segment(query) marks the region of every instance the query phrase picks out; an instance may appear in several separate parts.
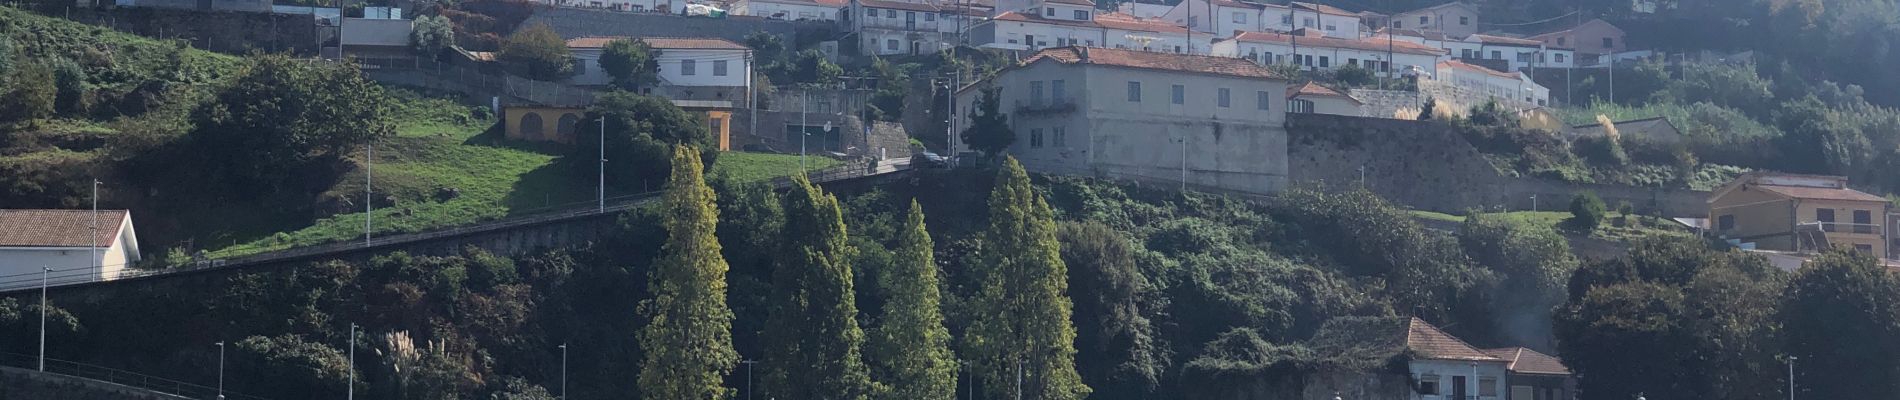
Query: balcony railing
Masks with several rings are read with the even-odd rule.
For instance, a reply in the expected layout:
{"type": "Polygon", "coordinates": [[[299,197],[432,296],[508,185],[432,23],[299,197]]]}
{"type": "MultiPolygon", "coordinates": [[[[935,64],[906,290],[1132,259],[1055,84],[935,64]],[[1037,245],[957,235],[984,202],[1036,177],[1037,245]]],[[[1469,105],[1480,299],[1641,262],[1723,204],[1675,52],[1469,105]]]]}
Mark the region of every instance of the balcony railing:
{"type": "Polygon", "coordinates": [[[1874,234],[1881,231],[1880,225],[1867,223],[1817,222],[1807,222],[1800,225],[1809,225],[1818,227],[1821,231],[1831,233],[1874,234]]]}

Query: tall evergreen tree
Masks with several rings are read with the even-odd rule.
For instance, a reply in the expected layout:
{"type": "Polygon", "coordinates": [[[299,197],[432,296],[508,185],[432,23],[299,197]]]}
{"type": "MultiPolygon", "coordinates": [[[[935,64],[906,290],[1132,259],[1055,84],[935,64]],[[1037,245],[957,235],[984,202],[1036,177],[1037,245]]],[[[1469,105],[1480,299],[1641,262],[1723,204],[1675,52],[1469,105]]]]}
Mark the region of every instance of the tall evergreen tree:
{"type": "Polygon", "coordinates": [[[958,366],[949,347],[950,334],[944,325],[940,302],[939,279],[933,253],[933,243],[925,227],[924,215],[919,204],[913,201],[907,221],[900,231],[892,268],[882,273],[881,285],[887,300],[879,324],[872,337],[873,360],[881,382],[888,391],[878,397],[892,399],[947,400],[954,398],[958,366]]]}
{"type": "Polygon", "coordinates": [[[852,269],[848,262],[854,250],[850,246],[838,201],[834,196],[824,193],[804,176],[798,176],[784,199],[785,222],[780,235],[785,247],[779,253],[780,264],[773,273],[773,292],[764,337],[767,342],[766,353],[767,387],[774,398],[786,400],[862,400],[871,392],[871,382],[861,356],[864,334],[858,325],[852,269]]]}
{"type": "Polygon", "coordinates": [[[674,148],[672,175],[661,205],[668,237],[650,273],[649,290],[654,297],[641,305],[650,321],[638,338],[646,357],[638,380],[643,399],[722,400],[729,392],[722,385],[724,377],[733,369],[739,357],[732,347],[731,326],[734,316],[726,304],[727,286],[725,279],[728,269],[715,234],[718,219],[714,192],[705,184],[698,151],[684,145],[674,148]]]}
{"type": "Polygon", "coordinates": [[[989,397],[1049,400],[1070,400],[1085,398],[1092,391],[1082,382],[1074,366],[1076,332],[1071,319],[1072,302],[1067,296],[1067,269],[1061,258],[1052,209],[1035,191],[1020,163],[1008,156],[989,200],[990,226],[984,236],[981,268],[977,273],[981,285],[971,305],[975,317],[963,339],[989,397]]]}

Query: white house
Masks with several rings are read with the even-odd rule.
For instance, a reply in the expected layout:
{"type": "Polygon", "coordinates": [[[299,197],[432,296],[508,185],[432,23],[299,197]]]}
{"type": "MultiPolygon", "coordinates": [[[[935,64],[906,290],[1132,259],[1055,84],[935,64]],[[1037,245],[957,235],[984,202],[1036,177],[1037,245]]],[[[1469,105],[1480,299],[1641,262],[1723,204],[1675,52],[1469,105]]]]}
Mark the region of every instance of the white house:
{"type": "Polygon", "coordinates": [[[1030,169],[1042,172],[1185,183],[1259,193],[1272,193],[1286,186],[1288,167],[1284,104],[1288,81],[1268,68],[1235,58],[1104,48],[1062,47],[1041,50],[1023,62],[957,91],[956,130],[967,124],[979,98],[994,91],[998,111],[1009,114],[1008,123],[1018,139],[1006,150],[1030,169]]]}
{"type": "Polygon", "coordinates": [[[1247,32],[1213,44],[1213,54],[1246,59],[1262,64],[1277,63],[1296,64],[1307,70],[1331,70],[1347,65],[1356,65],[1387,76],[1401,76],[1415,70],[1430,73],[1436,66],[1443,50],[1411,42],[1381,38],[1352,39],[1327,37],[1302,29],[1289,34],[1258,32],[1247,32]]]}
{"type": "MultiPolygon", "coordinates": [[[[655,57],[659,65],[659,84],[648,92],[675,100],[719,100],[742,101],[749,92],[752,77],[751,50],[743,45],[724,39],[714,38],[640,38],[658,53],[655,57]]],[[[583,86],[602,86],[611,83],[611,77],[600,68],[599,61],[602,52],[608,43],[626,37],[582,37],[568,40],[567,45],[576,61],[577,74],[569,78],[570,83],[583,86]]]]}
{"type": "Polygon", "coordinates": [[[1295,29],[1312,29],[1322,31],[1328,36],[1357,39],[1365,36],[1365,29],[1359,14],[1328,5],[1295,1],[1289,4],[1295,25],[1295,29]]]}
{"type": "Polygon", "coordinates": [[[1438,67],[1437,80],[1448,83],[1460,88],[1481,93],[1499,101],[1501,105],[1521,110],[1530,109],[1549,105],[1549,90],[1533,81],[1529,76],[1522,72],[1502,72],[1454,60],[1449,60],[1440,63],[1438,67]]]}
{"type": "MultiPolygon", "coordinates": [[[[140,261],[140,251],[129,212],[125,210],[82,210],[0,209],[0,276],[7,276],[2,282],[15,282],[14,277],[31,276],[36,286],[38,276],[46,267],[54,270],[47,275],[52,284],[67,284],[117,279],[126,268],[140,261]]],[[[13,284],[0,283],[1,289],[18,288],[13,284]]]]}
{"type": "Polygon", "coordinates": [[[1361,110],[1363,103],[1349,95],[1312,82],[1289,88],[1287,94],[1288,113],[1326,114],[1352,116],[1365,116],[1361,110]]]}
{"type": "Polygon", "coordinates": [[[772,19],[799,21],[837,21],[841,9],[846,6],[843,0],[740,0],[734,3],[733,14],[738,15],[754,16],[772,19]]]}
{"type": "Polygon", "coordinates": [[[1186,0],[1179,3],[1162,16],[1163,20],[1178,26],[1188,27],[1198,34],[1206,34],[1213,38],[1228,38],[1241,31],[1256,32],[1276,31],[1282,32],[1294,29],[1292,9],[1286,6],[1228,0],[1186,0]]]}
{"type": "Polygon", "coordinates": [[[935,52],[945,47],[953,37],[940,26],[945,23],[940,17],[947,16],[939,7],[929,4],[879,0],[853,0],[847,5],[842,18],[849,31],[857,35],[860,54],[890,55],[935,52]]]}
{"type": "Polygon", "coordinates": [[[1120,4],[1117,11],[1129,14],[1136,17],[1143,18],[1159,18],[1163,16],[1175,7],[1161,3],[1148,3],[1137,1],[1129,1],[1120,4]]]}
{"type": "Polygon", "coordinates": [[[1418,318],[1409,318],[1405,339],[1406,348],[1413,354],[1408,365],[1408,372],[1416,386],[1409,397],[1415,400],[1504,400],[1508,395],[1502,390],[1507,378],[1509,361],[1486,353],[1418,318]]]}
{"type": "Polygon", "coordinates": [[[1157,18],[1140,18],[1122,13],[1104,13],[1096,16],[1095,21],[1103,30],[1104,47],[1137,50],[1167,52],[1185,52],[1191,50],[1196,54],[1206,54],[1211,50],[1206,39],[1190,41],[1188,29],[1169,23],[1157,18]]]}
{"type": "Polygon", "coordinates": [[[1479,25],[1479,12],[1477,8],[1461,1],[1447,3],[1397,14],[1390,18],[1390,28],[1407,29],[1424,32],[1434,32],[1457,37],[1464,37],[1477,33],[1479,25]]]}
{"type": "Polygon", "coordinates": [[[1571,68],[1575,63],[1574,51],[1567,48],[1551,47],[1537,40],[1480,34],[1473,34],[1460,41],[1452,41],[1446,43],[1452,57],[1467,60],[1499,60],[1508,65],[1508,70],[1513,71],[1534,68],[1571,68]]]}

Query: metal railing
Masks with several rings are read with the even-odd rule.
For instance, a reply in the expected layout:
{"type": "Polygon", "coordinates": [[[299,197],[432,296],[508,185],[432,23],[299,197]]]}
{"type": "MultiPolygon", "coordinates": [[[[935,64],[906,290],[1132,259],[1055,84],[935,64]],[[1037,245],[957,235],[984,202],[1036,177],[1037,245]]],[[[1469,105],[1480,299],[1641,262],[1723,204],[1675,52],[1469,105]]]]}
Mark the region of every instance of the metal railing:
{"type": "MultiPolygon", "coordinates": [[[[91,266],[56,269],[44,276],[38,272],[0,276],[0,293],[37,289],[42,286],[55,287],[93,283],[103,283],[142,278],[247,266],[340,254],[403,244],[429,241],[444,238],[516,228],[629,210],[656,200],[662,192],[657,190],[606,198],[604,209],[595,201],[578,202],[546,207],[502,219],[422,232],[394,234],[367,240],[345,240],[222,259],[205,260],[163,269],[120,269],[114,276],[104,277],[104,270],[126,267],[122,265],[91,266]]],[[[806,172],[812,182],[823,183],[898,172],[909,169],[909,157],[879,162],[849,162],[843,165],[806,172]]],[[[792,181],[784,176],[772,180],[771,185],[776,189],[788,188],[792,181]]]]}
{"type": "Polygon", "coordinates": [[[1799,225],[1811,225],[1819,227],[1823,232],[1833,233],[1874,234],[1881,231],[1879,225],[1870,223],[1853,223],[1831,222],[1817,222],[1806,222],[1799,225]]]}
{"type": "MultiPolygon", "coordinates": [[[[45,373],[102,382],[174,396],[198,399],[217,399],[219,395],[219,388],[189,383],[117,369],[83,363],[47,358],[45,362],[45,373]]],[[[38,356],[13,353],[0,353],[0,366],[13,367],[37,371],[39,364],[38,356]]],[[[256,400],[267,400],[263,398],[227,391],[222,391],[223,399],[256,400]]]]}

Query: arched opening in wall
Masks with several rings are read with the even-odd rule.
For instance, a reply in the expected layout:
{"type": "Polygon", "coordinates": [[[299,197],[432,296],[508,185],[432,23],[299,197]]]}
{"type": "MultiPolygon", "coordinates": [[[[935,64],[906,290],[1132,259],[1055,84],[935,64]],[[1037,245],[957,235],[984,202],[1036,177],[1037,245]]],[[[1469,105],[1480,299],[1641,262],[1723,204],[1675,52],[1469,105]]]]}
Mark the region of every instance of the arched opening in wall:
{"type": "Polygon", "coordinates": [[[557,141],[570,142],[575,139],[578,128],[579,116],[573,113],[565,113],[559,119],[557,125],[557,141]]]}
{"type": "Polygon", "coordinates": [[[522,139],[536,141],[544,140],[543,118],[536,112],[527,112],[522,116],[519,127],[522,139]]]}

